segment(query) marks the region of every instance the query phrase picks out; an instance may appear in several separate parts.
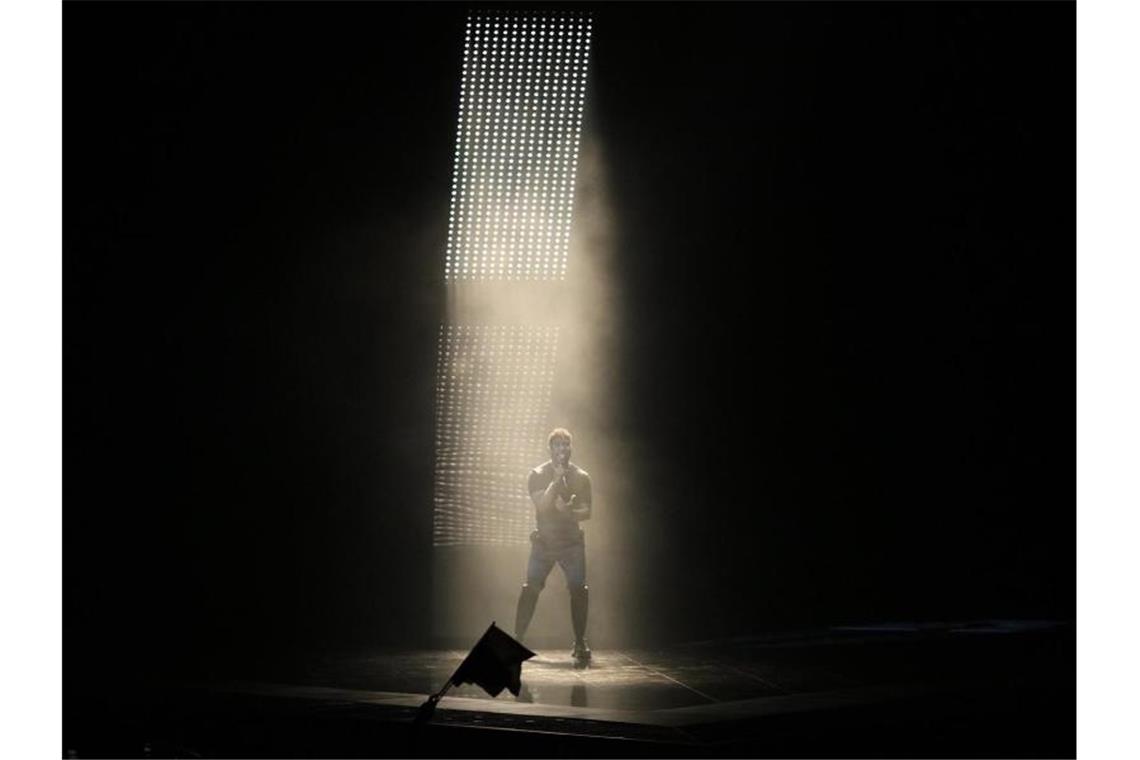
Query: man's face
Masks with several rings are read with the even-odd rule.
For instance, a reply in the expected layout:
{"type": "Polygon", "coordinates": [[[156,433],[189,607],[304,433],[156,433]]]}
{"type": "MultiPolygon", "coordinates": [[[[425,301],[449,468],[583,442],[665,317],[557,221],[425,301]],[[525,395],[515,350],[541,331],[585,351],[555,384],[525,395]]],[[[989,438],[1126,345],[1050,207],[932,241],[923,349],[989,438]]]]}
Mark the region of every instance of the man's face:
{"type": "Polygon", "coordinates": [[[571,445],[570,441],[560,438],[555,438],[550,445],[552,460],[554,463],[564,465],[568,463],[571,453],[571,445]]]}

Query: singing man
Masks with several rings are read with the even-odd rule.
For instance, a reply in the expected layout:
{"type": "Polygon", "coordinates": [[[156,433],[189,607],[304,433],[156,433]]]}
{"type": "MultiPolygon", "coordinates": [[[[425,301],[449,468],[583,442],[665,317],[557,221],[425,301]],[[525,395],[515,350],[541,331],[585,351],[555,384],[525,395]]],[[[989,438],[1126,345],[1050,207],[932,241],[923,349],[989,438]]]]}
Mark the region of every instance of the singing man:
{"type": "Polygon", "coordinates": [[[592,506],[592,483],[588,473],[570,462],[572,447],[572,434],[564,428],[556,428],[547,436],[551,460],[529,471],[527,489],[536,511],[536,528],[531,535],[531,550],[527,566],[526,578],[518,602],[515,630],[516,639],[522,640],[533,616],[539,595],[556,561],[561,566],[568,586],[574,638],[572,656],[577,667],[585,667],[590,663],[591,655],[585,636],[588,612],[588,589],[585,576],[586,569],[584,535],[579,523],[590,518],[592,506]]]}

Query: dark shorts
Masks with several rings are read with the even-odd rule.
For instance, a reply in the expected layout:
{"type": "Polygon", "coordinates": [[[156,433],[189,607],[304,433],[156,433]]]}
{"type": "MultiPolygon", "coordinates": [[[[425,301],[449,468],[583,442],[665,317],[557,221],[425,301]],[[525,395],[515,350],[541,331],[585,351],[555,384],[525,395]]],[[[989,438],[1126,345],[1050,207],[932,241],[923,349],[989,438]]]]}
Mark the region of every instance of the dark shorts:
{"type": "Polygon", "coordinates": [[[527,568],[527,584],[538,589],[543,588],[547,577],[556,563],[561,566],[568,588],[573,589],[584,587],[586,583],[585,575],[586,569],[584,542],[580,529],[576,540],[572,539],[551,540],[546,538],[536,530],[531,535],[531,550],[527,568]]]}

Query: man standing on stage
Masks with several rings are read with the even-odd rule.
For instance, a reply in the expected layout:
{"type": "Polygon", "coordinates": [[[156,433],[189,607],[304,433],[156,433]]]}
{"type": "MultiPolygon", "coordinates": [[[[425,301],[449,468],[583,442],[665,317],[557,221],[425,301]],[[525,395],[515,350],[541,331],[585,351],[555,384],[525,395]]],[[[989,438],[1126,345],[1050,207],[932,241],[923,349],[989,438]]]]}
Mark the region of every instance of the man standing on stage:
{"type": "Polygon", "coordinates": [[[564,428],[555,428],[548,437],[551,460],[529,471],[527,489],[536,510],[536,530],[531,533],[532,546],[527,568],[527,575],[518,602],[515,635],[521,642],[531,621],[539,595],[555,562],[561,566],[567,582],[575,640],[572,655],[578,668],[587,666],[592,658],[585,636],[588,610],[588,588],[585,581],[584,533],[577,523],[590,518],[592,503],[592,483],[588,473],[570,462],[572,435],[564,428]]]}

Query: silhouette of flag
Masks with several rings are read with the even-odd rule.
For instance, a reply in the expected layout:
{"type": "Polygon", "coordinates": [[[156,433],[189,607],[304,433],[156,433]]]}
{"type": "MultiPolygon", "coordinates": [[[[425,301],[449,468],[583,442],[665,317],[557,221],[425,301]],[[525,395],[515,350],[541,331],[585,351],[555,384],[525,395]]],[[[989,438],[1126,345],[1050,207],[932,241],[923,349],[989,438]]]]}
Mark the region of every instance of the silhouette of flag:
{"type": "Polygon", "coordinates": [[[457,686],[466,683],[475,683],[493,696],[497,696],[506,687],[513,695],[518,696],[521,686],[521,664],[536,654],[500,629],[493,622],[452,676],[451,683],[457,686]]]}

